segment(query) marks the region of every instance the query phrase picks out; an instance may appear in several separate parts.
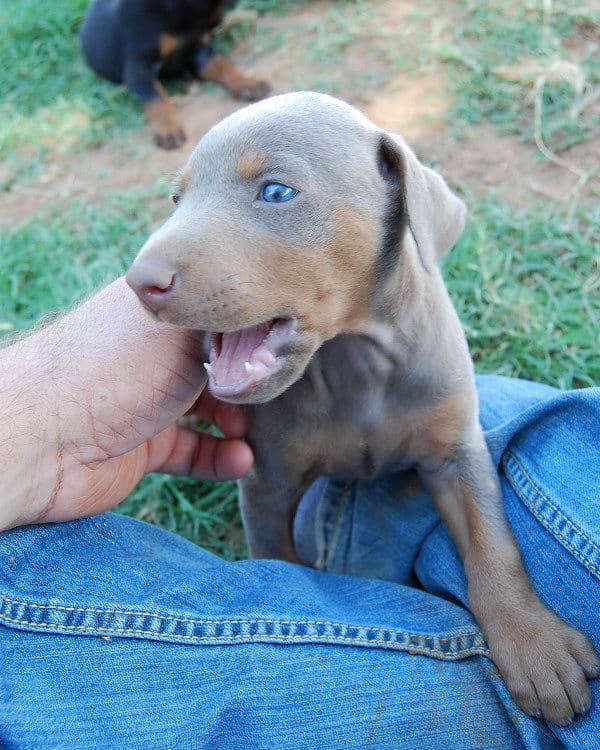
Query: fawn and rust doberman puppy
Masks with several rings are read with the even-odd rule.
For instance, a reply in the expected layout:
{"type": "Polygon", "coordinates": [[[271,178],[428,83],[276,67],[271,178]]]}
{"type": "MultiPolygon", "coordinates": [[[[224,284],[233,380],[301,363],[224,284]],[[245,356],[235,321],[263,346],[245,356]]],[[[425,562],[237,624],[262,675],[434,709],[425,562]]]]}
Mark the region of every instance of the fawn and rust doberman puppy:
{"type": "Polygon", "coordinates": [[[234,113],[203,136],[178,180],[173,215],[147,241],[127,274],[128,282],[151,313],[168,322],[209,332],[208,387],[218,399],[248,405],[249,441],[255,453],[255,466],[240,486],[241,509],[251,555],[298,561],[292,538],[292,521],[299,499],[317,475],[372,478],[384,472],[415,468],[462,555],[468,580],[470,604],[488,642],[491,655],[518,704],[528,713],[563,725],[590,708],[591,694],[587,680],[600,674],[600,662],[589,640],[550,611],[534,592],[506,518],[498,479],[480,427],[472,362],[461,326],[436,263],[462,233],[466,208],[437,173],[423,166],[402,139],[378,128],[351,106],[325,95],[301,92],[271,98],[234,113]]]}
{"type": "Polygon", "coordinates": [[[221,84],[237,98],[253,102],[268,95],[270,88],[266,82],[244,76],[225,56],[216,53],[210,44],[211,31],[222,22],[226,8],[236,3],[222,0],[95,0],[88,9],[80,30],[82,47],[89,65],[101,76],[117,83],[125,84],[143,104],[157,145],[166,149],[178,148],[185,140],[185,133],[179,122],[174,106],[159,81],[160,78],[190,77],[221,84]]]}

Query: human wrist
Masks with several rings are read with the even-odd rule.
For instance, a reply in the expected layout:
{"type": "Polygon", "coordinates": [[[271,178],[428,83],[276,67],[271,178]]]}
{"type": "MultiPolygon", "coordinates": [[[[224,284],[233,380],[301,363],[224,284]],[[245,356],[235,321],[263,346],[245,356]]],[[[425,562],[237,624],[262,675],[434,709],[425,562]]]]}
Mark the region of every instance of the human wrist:
{"type": "Polygon", "coordinates": [[[46,358],[47,353],[41,340],[43,332],[39,331],[26,338],[17,341],[0,352],[0,375],[3,422],[2,436],[0,440],[0,475],[2,479],[2,492],[0,496],[0,531],[18,525],[35,522],[51,502],[60,474],[60,449],[56,403],[51,397],[50,392],[55,373],[55,366],[46,358]]]}

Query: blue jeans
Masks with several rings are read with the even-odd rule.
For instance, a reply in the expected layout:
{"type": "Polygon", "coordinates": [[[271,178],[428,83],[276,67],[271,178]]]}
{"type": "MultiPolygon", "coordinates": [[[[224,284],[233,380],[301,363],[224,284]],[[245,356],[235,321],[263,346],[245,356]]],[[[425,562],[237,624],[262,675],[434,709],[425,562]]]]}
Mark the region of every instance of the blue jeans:
{"type": "MultiPolygon", "coordinates": [[[[297,514],[296,533],[299,552],[321,570],[267,560],[228,563],[163,530],[113,513],[75,522],[16,529],[0,537],[0,746],[7,748],[126,748],[361,749],[460,750],[464,748],[600,748],[600,680],[593,682],[594,703],[590,714],[564,729],[529,718],[516,707],[488,657],[486,645],[468,608],[464,570],[453,544],[429,500],[411,474],[390,476],[372,483],[321,480],[312,487],[297,514]]],[[[545,386],[497,377],[478,378],[482,422],[499,471],[508,515],[523,554],[525,565],[543,601],[600,645],[600,389],[563,393],[545,386]]]]}

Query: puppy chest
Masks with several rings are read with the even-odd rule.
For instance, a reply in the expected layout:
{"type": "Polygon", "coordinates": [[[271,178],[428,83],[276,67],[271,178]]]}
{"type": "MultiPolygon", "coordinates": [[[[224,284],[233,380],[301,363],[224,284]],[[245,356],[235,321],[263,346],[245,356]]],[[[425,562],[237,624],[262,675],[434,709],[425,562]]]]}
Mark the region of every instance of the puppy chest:
{"type": "Polygon", "coordinates": [[[283,450],[283,458],[290,476],[313,476],[326,475],[347,478],[359,478],[370,479],[386,472],[403,470],[414,466],[415,460],[411,431],[407,423],[403,426],[384,420],[375,427],[367,429],[357,429],[354,424],[342,421],[325,425],[321,430],[310,432],[302,430],[293,431],[283,450]]]}
{"type": "Polygon", "coordinates": [[[289,477],[328,475],[349,478],[370,479],[381,474],[408,469],[418,464],[436,465],[445,461],[454,451],[460,442],[465,418],[465,404],[464,393],[429,406],[417,408],[383,399],[377,404],[368,399],[362,400],[358,397],[344,405],[338,413],[326,412],[318,419],[313,412],[310,418],[291,421],[281,432],[280,451],[289,477]]]}

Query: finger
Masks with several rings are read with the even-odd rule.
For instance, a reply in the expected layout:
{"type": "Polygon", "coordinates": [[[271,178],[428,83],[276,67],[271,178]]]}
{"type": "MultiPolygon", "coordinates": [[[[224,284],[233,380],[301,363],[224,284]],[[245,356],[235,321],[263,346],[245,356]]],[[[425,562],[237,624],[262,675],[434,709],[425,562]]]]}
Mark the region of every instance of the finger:
{"type": "Polygon", "coordinates": [[[254,461],[254,456],[249,446],[243,441],[235,438],[218,441],[213,464],[215,478],[221,480],[234,479],[238,479],[246,475],[250,469],[254,461]]]}
{"type": "Polygon", "coordinates": [[[174,426],[150,441],[147,472],[156,471],[213,480],[237,479],[245,475],[253,462],[253,454],[248,445],[239,439],[221,439],[181,427],[174,426]]]}
{"type": "Polygon", "coordinates": [[[247,426],[247,421],[245,413],[242,407],[238,405],[226,403],[218,400],[213,397],[208,390],[204,390],[191,411],[212,424],[216,425],[227,437],[236,437],[241,438],[246,434],[247,426]]]}

